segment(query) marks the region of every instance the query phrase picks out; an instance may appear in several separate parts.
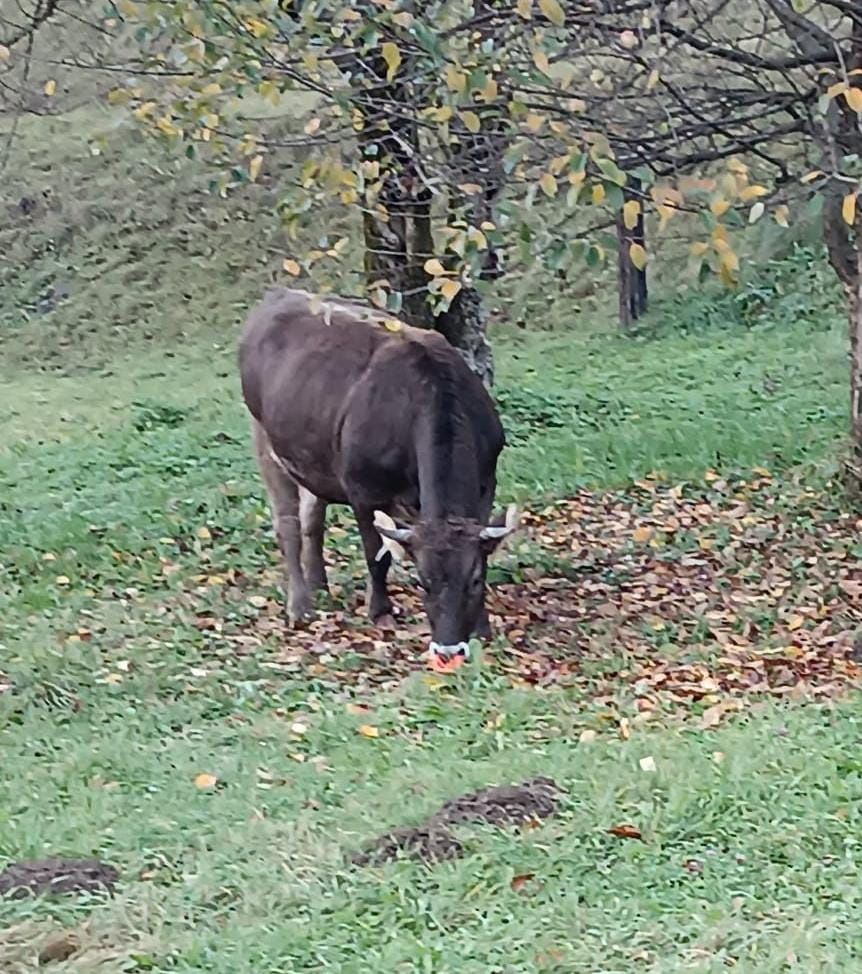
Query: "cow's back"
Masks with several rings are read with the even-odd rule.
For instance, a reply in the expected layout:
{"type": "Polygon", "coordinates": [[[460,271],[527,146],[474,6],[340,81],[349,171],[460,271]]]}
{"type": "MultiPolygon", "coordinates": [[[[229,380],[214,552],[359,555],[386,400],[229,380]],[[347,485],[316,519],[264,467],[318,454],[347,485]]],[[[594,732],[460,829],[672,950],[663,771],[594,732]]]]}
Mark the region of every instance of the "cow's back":
{"type": "Polygon", "coordinates": [[[384,314],[361,304],[341,300],[327,301],[320,306],[303,291],[274,290],[250,314],[240,344],[240,366],[243,394],[250,412],[266,431],[275,451],[296,479],[315,494],[333,502],[346,502],[345,481],[357,474],[363,482],[379,484],[381,495],[390,489],[409,503],[414,494],[417,474],[413,431],[418,417],[432,406],[431,400],[443,384],[454,390],[462,417],[476,431],[480,453],[488,453],[479,466],[493,469],[502,443],[502,432],[491,398],[454,349],[439,334],[392,323],[384,314]]]}

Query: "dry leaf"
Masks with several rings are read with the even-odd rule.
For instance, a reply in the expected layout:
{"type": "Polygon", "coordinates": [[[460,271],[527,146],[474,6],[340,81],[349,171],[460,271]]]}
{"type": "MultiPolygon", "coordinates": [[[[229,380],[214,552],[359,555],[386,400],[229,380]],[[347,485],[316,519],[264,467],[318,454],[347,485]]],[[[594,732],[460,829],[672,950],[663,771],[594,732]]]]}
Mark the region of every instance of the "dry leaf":
{"type": "Polygon", "coordinates": [[[194,782],[195,787],[200,790],[209,790],[215,787],[219,779],[215,775],[208,773],[200,773],[195,777],[194,782]]]}
{"type": "Polygon", "coordinates": [[[587,729],[582,731],[579,737],[579,742],[584,744],[589,743],[595,740],[597,736],[597,732],[591,729],[587,729]]]}
{"type": "Polygon", "coordinates": [[[609,834],[613,835],[619,838],[642,840],[642,834],[639,828],[634,825],[626,823],[618,825],[608,829],[609,834]]]}
{"type": "Polygon", "coordinates": [[[640,526],[633,532],[632,537],[635,543],[639,544],[643,544],[649,541],[653,537],[654,529],[649,526],[640,526]]]}
{"type": "Polygon", "coordinates": [[[510,887],[514,892],[518,892],[522,890],[528,882],[534,878],[535,874],[530,873],[521,874],[515,875],[510,882],[510,887]]]}
{"type": "Polygon", "coordinates": [[[639,759],[639,765],[642,771],[649,773],[657,772],[656,762],[652,756],[647,756],[639,759]]]}
{"type": "Polygon", "coordinates": [[[298,276],[301,271],[300,265],[294,260],[289,258],[283,259],[282,267],[287,273],[293,276],[298,276]]]}
{"type": "Polygon", "coordinates": [[[49,97],[55,94],[57,85],[55,80],[48,80],[44,86],[44,93],[49,97]]]}
{"type": "Polygon", "coordinates": [[[363,736],[369,738],[378,738],[380,735],[380,731],[376,726],[364,724],[357,728],[358,733],[363,736]]]}

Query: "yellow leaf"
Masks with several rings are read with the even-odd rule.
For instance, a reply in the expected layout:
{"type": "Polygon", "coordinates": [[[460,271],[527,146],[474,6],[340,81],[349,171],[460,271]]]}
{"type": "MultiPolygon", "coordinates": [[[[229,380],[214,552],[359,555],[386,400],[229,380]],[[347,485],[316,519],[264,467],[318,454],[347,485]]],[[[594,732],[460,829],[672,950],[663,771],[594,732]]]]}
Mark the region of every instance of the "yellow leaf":
{"type": "Polygon", "coordinates": [[[479,184],[471,183],[466,183],[462,184],[459,184],[459,188],[464,194],[469,196],[476,195],[482,192],[482,188],[479,184]]]}
{"type": "Polygon", "coordinates": [[[584,744],[589,743],[595,740],[597,736],[597,732],[591,729],[587,729],[582,731],[579,737],[579,742],[584,744]]]}
{"type": "Polygon", "coordinates": [[[742,161],[735,157],[731,157],[727,163],[727,167],[730,172],[740,175],[746,175],[748,172],[748,167],[742,161]]]}
{"type": "Polygon", "coordinates": [[[397,333],[401,331],[403,326],[399,320],[394,318],[385,318],[382,322],[384,328],[390,332],[397,333]]]}
{"type": "Polygon", "coordinates": [[[563,26],[565,19],[565,14],[558,0],[539,0],[539,6],[543,14],[556,26],[563,26]]]}
{"type": "Polygon", "coordinates": [[[533,113],[531,113],[526,116],[525,123],[528,129],[533,132],[538,132],[542,127],[546,120],[545,116],[533,113]]]}
{"type": "Polygon", "coordinates": [[[812,182],[824,174],[822,170],[814,170],[801,177],[801,181],[804,185],[812,182]]]}
{"type": "Polygon", "coordinates": [[[11,54],[10,50],[7,46],[0,44],[0,61],[4,61],[9,60],[11,54]]]}
{"type": "Polygon", "coordinates": [[[827,97],[831,99],[836,97],[847,89],[847,81],[840,81],[830,86],[827,90],[827,97]]]}
{"type": "Polygon", "coordinates": [[[660,74],[658,69],[653,69],[648,76],[646,84],[646,90],[649,91],[653,90],[660,80],[660,74]]]}
{"type": "Polygon", "coordinates": [[[400,11],[392,16],[392,21],[405,29],[409,29],[412,25],[414,21],[413,15],[407,11],[400,11]]]}
{"type": "Polygon", "coordinates": [[[539,185],[543,192],[549,197],[555,196],[557,192],[558,186],[556,178],[550,173],[546,171],[539,180],[539,185]]]}
{"type": "Polygon", "coordinates": [[[722,198],[713,200],[710,204],[710,209],[713,214],[714,215],[719,218],[730,209],[730,202],[722,198]]]}
{"type": "Polygon", "coordinates": [[[259,154],[252,158],[249,164],[249,176],[252,182],[255,182],[260,172],[263,160],[263,156],[259,154]]]}
{"type": "Polygon", "coordinates": [[[387,66],[386,81],[391,81],[397,72],[401,62],[401,56],[399,48],[394,42],[389,41],[384,43],[381,48],[382,55],[387,66]]]}
{"type": "Polygon", "coordinates": [[[55,580],[58,585],[64,586],[70,584],[70,577],[63,575],[58,575],[55,580]]]}
{"type": "Polygon", "coordinates": [[[596,183],[592,188],[592,202],[596,205],[602,203],[606,195],[605,187],[600,183],[596,183]]]}
{"type": "Polygon", "coordinates": [[[202,540],[211,540],[211,533],[206,526],[201,526],[196,532],[197,537],[202,540]]]}
{"type": "Polygon", "coordinates": [[[467,79],[465,73],[455,65],[450,63],[446,68],[446,83],[450,90],[460,93],[464,91],[467,79]]]}
{"type": "Polygon", "coordinates": [[[373,725],[363,724],[357,728],[358,733],[363,736],[369,738],[378,738],[380,735],[379,729],[373,725]]]}
{"type": "Polygon", "coordinates": [[[293,259],[286,258],[283,262],[282,266],[285,271],[292,276],[299,276],[301,269],[299,264],[293,259]]]}
{"type": "Polygon", "coordinates": [[[804,625],[804,619],[801,615],[795,614],[789,617],[787,623],[787,627],[791,632],[799,629],[804,625]]]}
{"type": "Polygon", "coordinates": [[[862,113],[862,88],[855,87],[853,88],[848,88],[845,94],[845,98],[849,107],[856,113],[862,113]]]}
{"type": "Polygon", "coordinates": [[[630,230],[636,227],[641,211],[641,206],[639,201],[635,200],[628,200],[623,207],[623,218],[625,227],[630,230]]]}
{"type": "Polygon", "coordinates": [[[532,0],[517,0],[517,13],[522,19],[529,20],[532,18],[532,0]]]}
{"type": "Polygon", "coordinates": [[[56,81],[52,79],[47,81],[44,86],[44,93],[49,97],[54,95],[56,91],[56,81]]]}
{"type": "Polygon", "coordinates": [[[447,301],[451,301],[458,293],[461,289],[461,285],[460,281],[450,278],[449,278],[441,282],[440,291],[441,293],[447,301]]]}
{"type": "Polygon", "coordinates": [[[853,192],[845,196],[842,205],[842,216],[844,220],[848,225],[853,226],[856,219],[857,192],[853,192]]]}
{"type": "Polygon", "coordinates": [[[643,246],[638,243],[631,243],[629,250],[629,257],[632,264],[639,270],[643,270],[646,266],[648,259],[647,253],[643,246]]]}
{"type": "Polygon", "coordinates": [[[246,28],[255,38],[260,38],[266,35],[268,31],[267,23],[255,18],[251,18],[245,21],[246,28]]]}
{"type": "Polygon", "coordinates": [[[200,773],[194,778],[194,786],[200,790],[208,790],[214,788],[218,781],[218,779],[215,775],[208,773],[200,773]]]}
{"type": "Polygon", "coordinates": [[[634,530],[632,537],[635,543],[640,544],[645,543],[651,539],[653,535],[653,528],[649,526],[640,526],[634,530]]]}
{"type": "Polygon", "coordinates": [[[487,82],[478,95],[486,102],[492,102],[498,97],[498,82],[493,78],[489,78],[487,82]]]}
{"type": "Polygon", "coordinates": [[[536,49],[533,53],[533,61],[536,67],[544,74],[549,74],[550,70],[550,63],[547,55],[543,50],[536,49]]]}
{"type": "Polygon", "coordinates": [[[764,187],[759,185],[751,185],[744,188],[740,193],[740,199],[745,202],[748,202],[768,194],[768,190],[764,187]]]}
{"type": "Polygon", "coordinates": [[[304,133],[310,136],[315,134],[319,129],[322,121],[316,117],[309,120],[304,127],[304,133]]]}
{"type": "Polygon", "coordinates": [[[479,117],[475,112],[469,111],[464,111],[459,113],[459,117],[464,124],[468,131],[475,134],[479,132],[481,128],[481,122],[479,117]]]}
{"type": "Polygon", "coordinates": [[[201,97],[210,97],[221,93],[221,85],[215,82],[212,82],[204,86],[200,93],[201,97]]]}
{"type": "Polygon", "coordinates": [[[652,756],[647,756],[639,760],[639,764],[642,771],[649,773],[656,772],[657,768],[655,760],[652,756]]]}
{"type": "Polygon", "coordinates": [[[781,204],[776,209],[774,215],[775,221],[781,226],[785,228],[789,228],[789,209],[787,205],[781,204]]]}
{"type": "Polygon", "coordinates": [[[433,258],[426,260],[424,268],[427,273],[433,276],[438,276],[446,273],[445,269],[439,259],[433,258]]]}

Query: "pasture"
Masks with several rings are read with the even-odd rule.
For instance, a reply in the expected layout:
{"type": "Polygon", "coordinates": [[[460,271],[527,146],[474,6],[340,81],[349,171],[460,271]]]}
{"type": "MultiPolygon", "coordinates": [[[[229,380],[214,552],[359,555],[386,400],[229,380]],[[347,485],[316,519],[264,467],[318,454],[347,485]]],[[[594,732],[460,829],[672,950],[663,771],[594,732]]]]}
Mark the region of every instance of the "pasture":
{"type": "MultiPolygon", "coordinates": [[[[121,871],[116,895],[0,902],[0,971],[35,971],[47,943],[68,942],[68,958],[43,961],[59,972],[456,972],[851,971],[860,965],[859,726],[856,632],[860,626],[859,523],[837,479],[846,414],[846,330],[832,282],[818,254],[801,247],[770,263],[752,264],[738,293],[679,291],[667,285],[638,337],[617,338],[601,302],[534,300],[525,330],[501,320],[494,330],[498,400],[509,437],[498,497],[528,510],[526,531],[494,561],[491,609],[498,636],[480,658],[450,678],[430,675],[422,664],[422,622],[409,570],[396,579],[395,601],[405,609],[395,641],[385,643],[358,612],[365,576],[351,519],[335,513],[326,542],[334,595],[308,630],[290,634],[281,622],[278,562],[238,392],[234,349],[238,320],[268,280],[267,208],[251,193],[229,219],[223,206],[176,180],[165,196],[132,147],[93,159],[67,131],[68,163],[51,184],[75,219],[48,205],[10,223],[0,308],[0,755],[0,863],[46,855],[99,856],[121,871]],[[462,855],[450,861],[352,865],[349,856],[386,829],[420,824],[447,799],[493,784],[513,784],[543,775],[561,791],[556,813],[534,827],[459,826],[462,855]]],[[[40,190],[38,133],[24,131],[9,201],[40,190]]]]}

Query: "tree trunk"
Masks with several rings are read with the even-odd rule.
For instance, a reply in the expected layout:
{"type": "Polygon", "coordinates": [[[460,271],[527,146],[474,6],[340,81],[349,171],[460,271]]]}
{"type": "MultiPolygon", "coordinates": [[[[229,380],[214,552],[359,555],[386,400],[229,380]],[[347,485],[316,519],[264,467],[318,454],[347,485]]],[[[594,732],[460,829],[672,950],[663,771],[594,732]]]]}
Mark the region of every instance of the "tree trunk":
{"type": "Polygon", "coordinates": [[[849,309],[851,390],[850,422],[851,426],[851,462],[852,471],[857,487],[862,486],[862,248],[860,238],[857,236],[857,268],[856,279],[853,286],[847,288],[849,309]]]}
{"type": "Polygon", "coordinates": [[[435,326],[462,355],[470,368],[480,377],[485,385],[490,388],[494,378],[492,349],[486,338],[487,318],[487,311],[481,296],[477,290],[471,287],[462,287],[451,303],[449,308],[436,317],[435,326]]]}
{"type": "MultiPolygon", "coordinates": [[[[647,309],[648,293],[646,268],[640,269],[634,266],[630,258],[630,247],[634,242],[645,248],[645,224],[642,206],[635,225],[630,231],[625,225],[622,213],[617,219],[618,253],[618,288],[620,329],[625,333],[630,330],[634,322],[640,319],[647,309]]],[[[626,193],[626,199],[639,199],[640,181],[634,177],[630,182],[630,191],[626,193]]]]}

